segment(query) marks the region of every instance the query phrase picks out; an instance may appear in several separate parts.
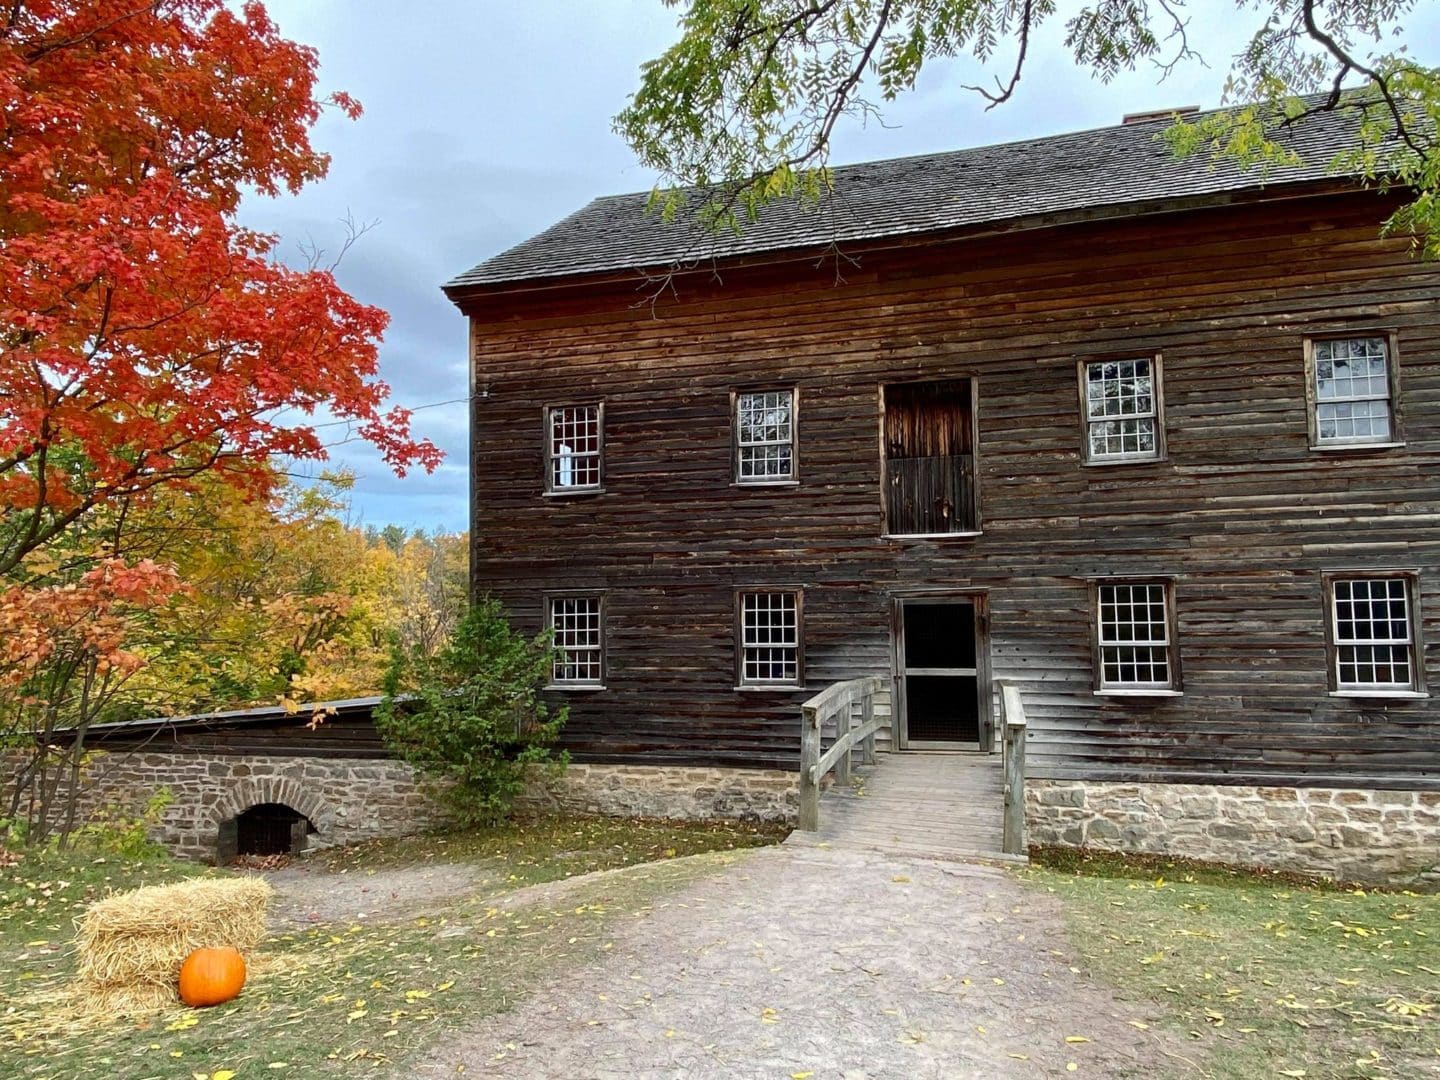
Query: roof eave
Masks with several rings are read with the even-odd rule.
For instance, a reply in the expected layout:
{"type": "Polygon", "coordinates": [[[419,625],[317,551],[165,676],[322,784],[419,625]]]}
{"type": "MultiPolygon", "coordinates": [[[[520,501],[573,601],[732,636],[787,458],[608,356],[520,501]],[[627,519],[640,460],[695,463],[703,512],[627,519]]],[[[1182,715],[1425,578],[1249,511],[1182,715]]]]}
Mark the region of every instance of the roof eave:
{"type": "MultiPolygon", "coordinates": [[[[917,244],[935,244],[1077,224],[1264,202],[1280,202],[1329,194],[1352,193],[1360,189],[1358,180],[1350,176],[1253,185],[1176,198],[1140,200],[1086,207],[1074,210],[1025,215],[951,228],[887,232],[840,242],[851,244],[858,253],[917,244]]],[[[674,275],[780,264],[808,259],[822,246],[811,244],[723,256],[702,265],[678,267],[661,264],[539,275],[470,284],[454,278],[440,288],[463,313],[467,301],[507,297],[524,297],[658,279],[674,275]]]]}

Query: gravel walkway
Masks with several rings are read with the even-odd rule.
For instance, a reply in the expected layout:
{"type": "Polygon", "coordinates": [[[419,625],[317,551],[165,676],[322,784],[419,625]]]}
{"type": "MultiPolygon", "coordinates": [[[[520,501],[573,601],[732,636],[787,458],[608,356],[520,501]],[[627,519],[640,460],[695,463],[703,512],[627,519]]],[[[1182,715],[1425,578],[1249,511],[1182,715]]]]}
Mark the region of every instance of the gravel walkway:
{"type": "Polygon", "coordinates": [[[294,865],[262,875],[277,890],[267,920],[273,933],[321,924],[363,921],[394,921],[410,915],[442,908],[449,899],[472,894],[487,878],[483,869],[466,864],[442,864],[375,871],[336,872],[325,868],[294,865]]]}
{"type": "Polygon", "coordinates": [[[977,1077],[1198,1075],[1183,1047],[1139,1026],[1154,1019],[1078,974],[1053,901],[996,868],[789,844],[753,853],[725,871],[662,899],[644,918],[624,921],[606,959],[587,969],[563,974],[508,1013],[491,1018],[439,1045],[411,1075],[525,1078],[739,1077],[866,1080],[977,1077]]]}

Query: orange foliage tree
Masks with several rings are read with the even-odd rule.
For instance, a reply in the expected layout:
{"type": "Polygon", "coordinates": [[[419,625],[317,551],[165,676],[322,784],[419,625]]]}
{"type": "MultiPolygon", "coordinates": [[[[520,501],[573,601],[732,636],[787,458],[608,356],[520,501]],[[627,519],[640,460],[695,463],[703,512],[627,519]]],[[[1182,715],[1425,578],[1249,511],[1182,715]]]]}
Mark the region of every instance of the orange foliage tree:
{"type": "Polygon", "coordinates": [[[178,586],[174,570],[146,559],[129,566],[120,559],[105,559],[68,583],[43,586],[13,586],[0,593],[0,705],[5,709],[0,735],[24,737],[18,747],[29,751],[11,755],[6,819],[12,826],[23,821],[29,841],[43,840],[53,831],[66,836],[75,825],[75,798],[85,757],[84,736],[89,720],[104,711],[145,660],[128,645],[134,616],[159,609],[178,586]],[[56,740],[57,729],[68,727],[74,736],[56,740]]]}
{"type": "Polygon", "coordinates": [[[440,451],[411,435],[407,411],[387,406],[388,387],[376,376],[386,314],[347,295],[324,267],[289,268],[276,258],[276,237],[241,228],[235,217],[244,191],[277,196],[325,175],[329,159],[310,144],[310,130],[327,106],[358,117],[359,106],[343,94],[317,98],[315,51],[283,38],[259,2],[215,0],[5,0],[0,5],[0,590],[0,633],[10,636],[0,654],[0,701],[10,745],[41,746],[58,723],[69,731],[72,777],[86,730],[111,688],[134,671],[139,653],[125,647],[125,636],[180,584],[162,567],[116,561],[122,530],[97,545],[96,521],[123,520],[163,493],[207,482],[258,500],[270,497],[277,481],[271,458],[321,459],[326,451],[311,419],[317,410],[352,424],[398,473],[437,465],[440,451]]]}
{"type": "Polygon", "coordinates": [[[232,7],[219,0],[18,0],[0,5],[0,402],[0,575],[15,571],[27,554],[55,540],[94,508],[206,473],[261,495],[272,484],[271,455],[314,460],[326,452],[308,417],[318,406],[355,425],[397,471],[434,467],[441,455],[432,444],[412,438],[405,409],[384,407],[388,389],[376,376],[385,313],[349,297],[324,268],[290,269],[274,258],[276,238],[238,227],[234,217],[244,189],[275,195],[323,176],[329,160],[310,145],[309,130],[327,104],[356,117],[360,107],[343,94],[317,101],[314,50],[282,38],[259,2],[232,7]]]}

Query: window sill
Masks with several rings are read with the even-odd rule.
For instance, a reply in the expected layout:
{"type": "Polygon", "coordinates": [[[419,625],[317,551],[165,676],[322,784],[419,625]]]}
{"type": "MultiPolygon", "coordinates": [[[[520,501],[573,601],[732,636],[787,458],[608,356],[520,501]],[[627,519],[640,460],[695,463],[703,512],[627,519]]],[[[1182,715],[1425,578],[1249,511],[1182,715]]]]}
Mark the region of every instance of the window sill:
{"type": "Polygon", "coordinates": [[[797,684],[742,684],[734,687],[735,692],[766,692],[789,693],[806,690],[805,686],[797,684]]]}
{"type": "Polygon", "coordinates": [[[922,534],[897,534],[883,533],[881,538],[885,540],[930,540],[969,539],[983,535],[982,531],[978,530],[953,532],[922,534]]]}
{"type": "Polygon", "coordinates": [[[1089,468],[1099,468],[1129,465],[1147,465],[1165,463],[1169,456],[1161,455],[1159,456],[1142,456],[1103,458],[1083,461],[1082,466],[1089,468]]]}
{"type": "Polygon", "coordinates": [[[732,481],[730,487],[735,488],[791,488],[800,486],[800,481],[796,479],[780,479],[778,480],[748,480],[732,481]]]}
{"type": "Polygon", "coordinates": [[[1322,452],[1384,450],[1403,448],[1407,445],[1404,441],[1393,441],[1389,442],[1328,442],[1311,444],[1309,450],[1316,452],[1322,452]]]}
{"type": "Polygon", "coordinates": [[[1411,690],[1392,690],[1378,689],[1372,690],[1358,689],[1330,690],[1328,696],[1337,698],[1360,699],[1385,699],[1418,700],[1427,699],[1431,696],[1427,692],[1411,690]]]}
{"type": "Polygon", "coordinates": [[[601,684],[557,683],[551,683],[543,687],[543,691],[556,692],[596,692],[603,691],[608,688],[601,684]]]}
{"type": "Polygon", "coordinates": [[[1184,691],[1160,688],[1138,688],[1108,688],[1091,691],[1093,696],[1102,697],[1182,697],[1184,691]]]}
{"type": "Polygon", "coordinates": [[[591,495],[599,495],[607,492],[604,487],[581,488],[558,490],[547,490],[542,493],[542,497],[549,498],[568,498],[591,495]]]}

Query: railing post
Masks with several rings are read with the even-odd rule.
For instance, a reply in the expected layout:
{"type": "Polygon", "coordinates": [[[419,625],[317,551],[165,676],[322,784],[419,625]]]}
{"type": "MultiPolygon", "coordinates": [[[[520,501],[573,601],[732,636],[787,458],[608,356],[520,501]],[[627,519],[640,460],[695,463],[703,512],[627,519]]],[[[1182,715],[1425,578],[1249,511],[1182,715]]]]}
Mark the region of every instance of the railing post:
{"type": "Polygon", "coordinates": [[[812,771],[818,763],[821,755],[821,741],[820,722],[817,710],[809,706],[802,706],[802,720],[799,787],[798,828],[803,831],[816,831],[819,826],[819,792],[818,777],[813,776],[812,771]]]}
{"type": "Polygon", "coordinates": [[[1003,725],[1004,811],[1002,838],[1002,852],[1019,855],[1026,853],[1025,834],[1025,750],[1027,723],[1018,689],[1007,684],[1001,687],[1003,725]]]}
{"type": "MultiPolygon", "coordinates": [[[[852,703],[847,699],[836,711],[836,744],[847,737],[852,728],[852,703]]],[[[835,765],[836,784],[848,786],[851,780],[851,749],[844,749],[835,765]]]]}
{"type": "MultiPolygon", "coordinates": [[[[862,700],[862,725],[868,725],[875,717],[875,688],[873,683],[868,685],[862,700]]],[[[863,764],[870,765],[875,765],[875,736],[872,730],[862,741],[861,745],[862,749],[861,759],[863,764]]]]}

